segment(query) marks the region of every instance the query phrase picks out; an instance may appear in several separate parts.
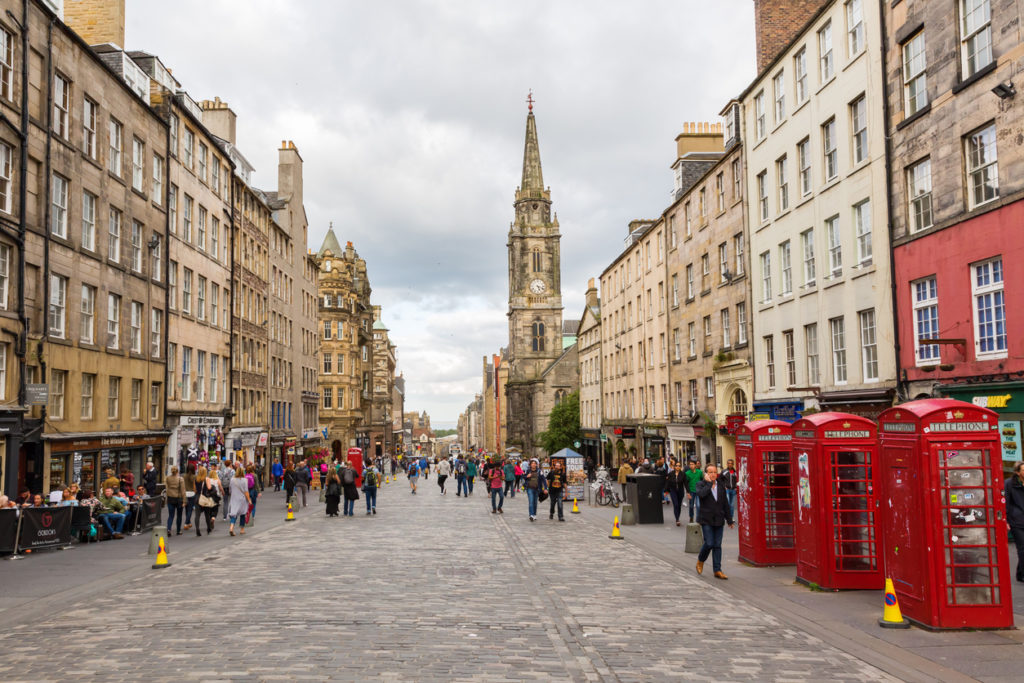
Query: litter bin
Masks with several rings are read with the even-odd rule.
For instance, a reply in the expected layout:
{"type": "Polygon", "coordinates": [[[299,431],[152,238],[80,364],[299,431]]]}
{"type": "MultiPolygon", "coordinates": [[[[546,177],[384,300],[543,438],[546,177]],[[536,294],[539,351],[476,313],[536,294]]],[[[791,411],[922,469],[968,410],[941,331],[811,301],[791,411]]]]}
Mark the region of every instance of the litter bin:
{"type": "Polygon", "coordinates": [[[663,524],[664,520],[663,513],[662,495],[665,484],[665,476],[652,474],[634,474],[627,476],[627,494],[632,493],[635,497],[634,507],[638,524],[663,524]]]}

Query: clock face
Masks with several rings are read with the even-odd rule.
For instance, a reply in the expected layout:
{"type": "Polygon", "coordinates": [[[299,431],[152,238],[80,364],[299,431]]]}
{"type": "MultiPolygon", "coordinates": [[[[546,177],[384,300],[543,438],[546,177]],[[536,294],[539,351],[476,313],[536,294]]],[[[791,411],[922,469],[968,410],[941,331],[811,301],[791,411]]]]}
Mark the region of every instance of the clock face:
{"type": "Polygon", "coordinates": [[[539,279],[534,279],[530,284],[530,291],[535,294],[542,294],[546,290],[546,286],[544,282],[539,279]]]}

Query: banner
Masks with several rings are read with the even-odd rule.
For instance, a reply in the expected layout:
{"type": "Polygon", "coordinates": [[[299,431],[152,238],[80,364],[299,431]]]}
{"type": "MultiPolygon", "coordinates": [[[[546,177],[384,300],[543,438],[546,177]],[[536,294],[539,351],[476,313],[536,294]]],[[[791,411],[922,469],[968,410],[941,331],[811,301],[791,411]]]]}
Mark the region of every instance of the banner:
{"type": "Polygon", "coordinates": [[[10,552],[14,552],[16,543],[18,520],[18,514],[16,509],[5,509],[0,511],[0,552],[5,553],[10,552]]]}
{"type": "Polygon", "coordinates": [[[71,545],[71,529],[72,507],[63,507],[35,508],[22,508],[22,523],[17,546],[21,549],[33,549],[57,547],[71,545]]]}
{"type": "Polygon", "coordinates": [[[148,530],[161,523],[161,513],[163,506],[163,498],[159,497],[144,498],[141,502],[141,519],[139,529],[141,531],[148,530]]]}

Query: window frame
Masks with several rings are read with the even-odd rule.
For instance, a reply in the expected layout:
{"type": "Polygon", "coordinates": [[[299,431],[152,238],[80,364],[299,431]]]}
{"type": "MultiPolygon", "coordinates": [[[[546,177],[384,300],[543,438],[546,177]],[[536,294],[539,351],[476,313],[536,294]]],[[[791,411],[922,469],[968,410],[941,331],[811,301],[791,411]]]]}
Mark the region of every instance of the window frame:
{"type": "Polygon", "coordinates": [[[988,360],[1006,358],[1008,354],[1009,342],[1009,331],[1007,327],[1005,292],[1005,273],[1003,265],[1002,255],[974,263],[970,265],[972,306],[972,324],[975,346],[975,355],[977,360],[988,360]],[[996,344],[1002,339],[1002,348],[982,351],[982,325],[989,323],[981,320],[980,300],[991,295],[993,303],[990,307],[994,313],[1000,313],[1001,317],[993,317],[992,322],[995,334],[991,336],[996,344]],[[988,271],[988,282],[979,285],[979,277],[983,268],[988,271]],[[1002,330],[1001,335],[997,329],[1001,326],[1002,330]]]}
{"type": "Polygon", "coordinates": [[[920,339],[929,339],[936,338],[939,333],[939,304],[937,288],[937,278],[934,274],[911,282],[911,303],[913,319],[915,367],[921,367],[932,366],[941,363],[941,347],[936,344],[922,344],[920,339]]]}

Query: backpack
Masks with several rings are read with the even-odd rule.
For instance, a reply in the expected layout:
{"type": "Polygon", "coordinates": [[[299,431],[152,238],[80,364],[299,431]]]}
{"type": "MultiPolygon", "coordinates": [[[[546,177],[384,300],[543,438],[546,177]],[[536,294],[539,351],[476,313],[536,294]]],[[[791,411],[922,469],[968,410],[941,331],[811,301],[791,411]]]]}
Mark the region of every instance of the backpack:
{"type": "Polygon", "coordinates": [[[351,468],[345,468],[343,472],[342,478],[344,485],[350,485],[355,483],[355,471],[351,468]]]}
{"type": "Polygon", "coordinates": [[[464,461],[460,461],[457,466],[456,470],[458,475],[465,475],[467,471],[467,466],[464,461]]]}
{"type": "Polygon", "coordinates": [[[364,486],[374,488],[378,485],[377,475],[374,470],[371,469],[364,471],[364,486]]]}

